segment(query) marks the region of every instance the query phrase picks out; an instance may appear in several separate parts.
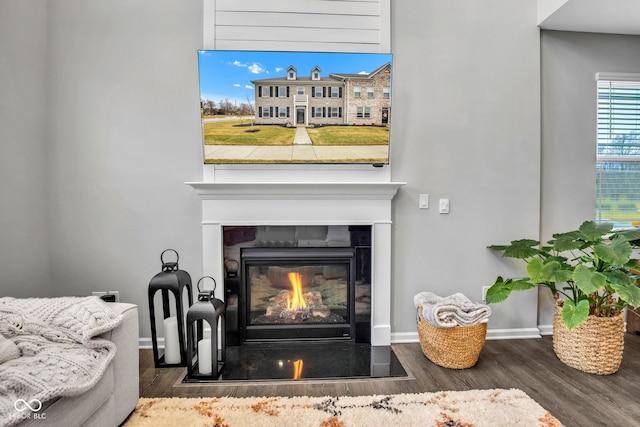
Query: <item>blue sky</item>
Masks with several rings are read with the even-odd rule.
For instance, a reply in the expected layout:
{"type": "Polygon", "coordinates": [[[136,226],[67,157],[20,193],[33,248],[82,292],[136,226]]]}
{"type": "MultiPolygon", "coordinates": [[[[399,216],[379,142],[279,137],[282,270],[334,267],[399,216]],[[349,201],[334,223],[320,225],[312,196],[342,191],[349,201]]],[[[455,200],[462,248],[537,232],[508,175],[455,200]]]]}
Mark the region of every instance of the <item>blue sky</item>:
{"type": "Polygon", "coordinates": [[[198,52],[199,76],[201,99],[210,99],[217,103],[227,98],[232,102],[239,103],[254,102],[254,90],[251,80],[256,80],[286,76],[286,70],[291,64],[295,67],[299,76],[309,76],[313,67],[317,65],[321,68],[323,78],[332,73],[351,73],[370,72],[391,61],[391,54],[343,53],[287,52],[242,51],[203,50],[198,52]]]}

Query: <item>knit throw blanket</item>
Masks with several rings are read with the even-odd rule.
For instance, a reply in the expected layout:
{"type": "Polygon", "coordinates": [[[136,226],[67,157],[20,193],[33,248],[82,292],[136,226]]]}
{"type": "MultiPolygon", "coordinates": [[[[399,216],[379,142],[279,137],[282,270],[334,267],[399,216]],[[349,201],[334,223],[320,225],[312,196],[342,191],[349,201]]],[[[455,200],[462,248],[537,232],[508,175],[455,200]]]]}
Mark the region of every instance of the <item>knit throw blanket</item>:
{"type": "Polygon", "coordinates": [[[116,314],[99,297],[23,298],[0,297],[0,334],[12,341],[19,350],[20,357],[11,358],[0,365],[0,427],[11,426],[26,417],[25,411],[30,412],[21,402],[27,402],[37,407],[37,401],[43,403],[57,397],[78,395],[94,387],[115,355],[116,349],[114,343],[96,336],[115,328],[123,317],[116,314]]]}
{"type": "Polygon", "coordinates": [[[484,304],[474,303],[462,293],[457,293],[446,297],[442,297],[430,292],[420,292],[414,296],[414,304],[418,310],[422,306],[422,313],[418,312],[418,316],[422,315],[428,322],[438,327],[445,328],[457,326],[465,326],[487,321],[491,313],[490,307],[484,304]]]}

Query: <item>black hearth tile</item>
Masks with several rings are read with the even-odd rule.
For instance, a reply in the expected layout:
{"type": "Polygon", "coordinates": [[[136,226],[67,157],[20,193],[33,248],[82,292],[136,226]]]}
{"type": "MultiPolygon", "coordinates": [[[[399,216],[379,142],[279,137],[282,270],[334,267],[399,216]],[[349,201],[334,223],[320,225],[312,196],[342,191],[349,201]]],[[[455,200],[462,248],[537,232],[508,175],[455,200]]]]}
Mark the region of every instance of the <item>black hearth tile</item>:
{"type": "Polygon", "coordinates": [[[408,375],[390,347],[373,347],[369,344],[332,342],[328,343],[252,343],[237,347],[228,347],[225,364],[220,377],[217,381],[258,381],[320,379],[363,378],[402,377],[408,375]]]}

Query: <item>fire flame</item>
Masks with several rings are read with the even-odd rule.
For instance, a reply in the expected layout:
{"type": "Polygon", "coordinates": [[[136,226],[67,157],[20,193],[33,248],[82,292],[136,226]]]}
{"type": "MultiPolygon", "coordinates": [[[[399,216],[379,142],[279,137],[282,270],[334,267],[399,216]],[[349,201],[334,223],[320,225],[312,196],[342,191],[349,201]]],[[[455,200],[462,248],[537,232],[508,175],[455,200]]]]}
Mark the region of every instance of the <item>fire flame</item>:
{"type": "Polygon", "coordinates": [[[300,310],[306,308],[306,304],[302,292],[302,278],[300,273],[290,272],[288,275],[292,288],[293,294],[291,298],[287,297],[287,309],[291,311],[300,310]]]}
{"type": "Polygon", "coordinates": [[[296,380],[300,379],[302,375],[303,364],[303,360],[300,359],[293,362],[294,371],[294,375],[293,379],[296,380]]]}

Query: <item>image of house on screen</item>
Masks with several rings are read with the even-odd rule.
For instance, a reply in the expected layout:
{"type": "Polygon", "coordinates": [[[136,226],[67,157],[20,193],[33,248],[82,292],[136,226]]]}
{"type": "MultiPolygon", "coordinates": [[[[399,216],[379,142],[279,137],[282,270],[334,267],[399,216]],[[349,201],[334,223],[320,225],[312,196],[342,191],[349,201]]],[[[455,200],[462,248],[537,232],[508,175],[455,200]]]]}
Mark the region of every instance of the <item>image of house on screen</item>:
{"type": "Polygon", "coordinates": [[[388,125],[390,118],[390,106],[391,98],[390,87],[391,64],[388,63],[367,74],[346,74],[332,73],[325,77],[321,75],[322,70],[316,65],[308,76],[299,76],[295,66],[288,66],[286,77],[256,80],[251,81],[255,88],[255,124],[273,124],[303,126],[336,125],[388,125]]]}

